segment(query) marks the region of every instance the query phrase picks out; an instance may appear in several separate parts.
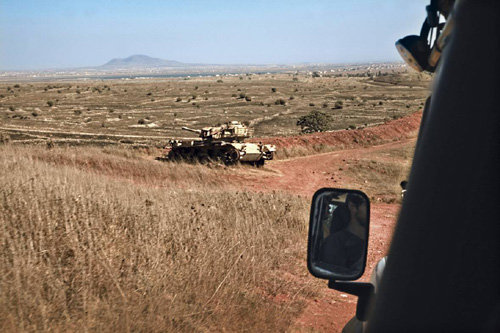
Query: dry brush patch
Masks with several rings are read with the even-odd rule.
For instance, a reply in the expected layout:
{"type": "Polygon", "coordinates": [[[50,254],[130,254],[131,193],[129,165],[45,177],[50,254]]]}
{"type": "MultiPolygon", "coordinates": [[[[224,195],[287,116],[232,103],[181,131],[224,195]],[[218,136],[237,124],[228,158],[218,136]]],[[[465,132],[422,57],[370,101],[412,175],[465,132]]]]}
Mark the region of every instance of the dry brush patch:
{"type": "Polygon", "coordinates": [[[167,189],[127,182],[80,168],[77,163],[55,163],[39,157],[42,153],[25,149],[21,155],[18,148],[0,147],[0,184],[0,245],[0,328],[4,331],[22,330],[169,331],[243,330],[248,331],[285,330],[300,308],[300,297],[293,298],[286,304],[272,301],[272,296],[285,290],[296,296],[309,292],[298,283],[284,279],[283,274],[296,259],[304,256],[304,249],[298,246],[305,238],[308,203],[297,197],[278,193],[260,194],[200,186],[194,180],[184,188],[167,189]]]}
{"type": "Polygon", "coordinates": [[[153,155],[149,151],[140,152],[132,149],[113,147],[107,147],[102,149],[94,147],[57,147],[53,149],[45,149],[41,147],[31,146],[33,147],[16,147],[17,154],[28,155],[34,159],[58,166],[68,166],[81,170],[109,176],[115,179],[157,187],[169,188],[178,187],[188,188],[195,186],[199,189],[206,186],[210,187],[214,186],[219,188],[232,186],[224,181],[220,178],[232,172],[238,172],[237,168],[229,168],[216,164],[203,165],[199,164],[175,163],[166,163],[152,160],[153,155]]]}
{"type": "Polygon", "coordinates": [[[346,187],[357,188],[365,191],[370,198],[372,202],[397,203],[401,203],[401,191],[400,182],[408,179],[414,151],[414,141],[410,141],[400,147],[367,155],[360,159],[351,159],[345,161],[345,174],[350,180],[346,187]]]}

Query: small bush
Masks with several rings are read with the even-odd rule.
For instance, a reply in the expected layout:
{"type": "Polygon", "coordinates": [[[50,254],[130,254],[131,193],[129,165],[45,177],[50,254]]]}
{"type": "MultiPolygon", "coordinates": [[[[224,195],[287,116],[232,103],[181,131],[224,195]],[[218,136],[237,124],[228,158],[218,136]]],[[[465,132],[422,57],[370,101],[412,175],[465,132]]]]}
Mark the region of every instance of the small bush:
{"type": "Polygon", "coordinates": [[[52,101],[47,101],[47,105],[50,107],[54,106],[54,102],[52,101]]]}
{"type": "Polygon", "coordinates": [[[277,99],[275,102],[275,105],[284,105],[282,106],[286,105],[286,101],[284,99],[280,98],[281,99],[277,99]]]}
{"type": "Polygon", "coordinates": [[[248,102],[251,101],[251,97],[249,96],[245,96],[245,100],[248,102]]]}
{"type": "Polygon", "coordinates": [[[182,100],[182,98],[178,97],[176,98],[176,102],[181,102],[182,100]]]}
{"type": "Polygon", "coordinates": [[[300,117],[296,125],[301,127],[301,132],[304,133],[322,132],[330,129],[330,124],[332,120],[331,116],[323,112],[315,110],[306,115],[300,117]]]}
{"type": "Polygon", "coordinates": [[[11,139],[9,135],[8,134],[0,133],[0,144],[5,144],[9,143],[10,139],[11,139]]]}
{"type": "Polygon", "coordinates": [[[274,93],[276,93],[277,89],[273,87],[272,89],[271,87],[271,91],[274,93]]]}
{"type": "Polygon", "coordinates": [[[9,108],[10,111],[15,111],[15,107],[11,106],[9,108]]]}
{"type": "Polygon", "coordinates": [[[336,101],[334,107],[334,109],[342,109],[343,107],[343,101],[336,101]]]}

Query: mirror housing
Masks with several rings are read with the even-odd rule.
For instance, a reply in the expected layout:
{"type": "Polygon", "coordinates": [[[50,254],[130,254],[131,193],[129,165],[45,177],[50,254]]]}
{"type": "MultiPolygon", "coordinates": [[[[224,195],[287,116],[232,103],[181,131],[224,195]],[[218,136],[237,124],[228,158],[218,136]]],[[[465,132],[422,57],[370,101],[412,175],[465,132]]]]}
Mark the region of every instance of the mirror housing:
{"type": "Polygon", "coordinates": [[[368,242],[370,207],[368,197],[361,191],[345,189],[323,188],[314,193],[310,214],[307,261],[309,271],[314,276],[322,279],[351,281],[357,279],[363,275],[366,264],[368,242]]]}

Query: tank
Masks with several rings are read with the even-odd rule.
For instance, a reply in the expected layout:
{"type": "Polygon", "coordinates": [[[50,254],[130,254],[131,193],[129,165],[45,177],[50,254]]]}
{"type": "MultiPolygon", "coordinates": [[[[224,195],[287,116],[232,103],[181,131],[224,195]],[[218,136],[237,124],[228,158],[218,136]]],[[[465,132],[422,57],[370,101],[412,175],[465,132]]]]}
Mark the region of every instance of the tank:
{"type": "Polygon", "coordinates": [[[273,145],[258,143],[243,142],[253,134],[253,130],[237,121],[231,121],[220,126],[210,127],[205,127],[201,129],[193,129],[186,127],[182,127],[183,130],[198,134],[200,139],[196,140],[170,140],[167,154],[157,159],[162,160],[167,160],[176,161],[183,160],[191,162],[197,161],[203,163],[211,161],[221,162],[227,165],[232,165],[239,162],[248,163],[258,166],[263,166],[266,160],[272,160],[277,147],[273,145]]]}

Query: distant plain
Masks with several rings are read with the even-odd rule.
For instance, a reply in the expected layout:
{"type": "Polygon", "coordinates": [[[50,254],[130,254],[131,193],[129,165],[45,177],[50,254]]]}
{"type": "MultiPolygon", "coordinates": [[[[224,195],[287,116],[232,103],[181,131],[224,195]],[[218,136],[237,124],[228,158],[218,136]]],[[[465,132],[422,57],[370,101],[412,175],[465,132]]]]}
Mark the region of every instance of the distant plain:
{"type": "Polygon", "coordinates": [[[430,79],[427,75],[412,73],[403,67],[396,70],[353,72],[346,71],[314,77],[309,73],[246,74],[227,76],[170,78],[166,79],[100,80],[64,80],[36,82],[0,82],[0,133],[7,135],[14,141],[43,142],[49,138],[56,143],[68,143],[78,145],[98,145],[117,144],[163,146],[170,138],[193,137],[192,133],[181,131],[182,126],[197,128],[212,126],[232,120],[237,120],[253,126],[256,137],[300,135],[300,128],[296,125],[298,118],[314,110],[325,112],[332,117],[332,129],[346,129],[375,124],[400,117],[421,109],[427,95],[430,79]]]}

